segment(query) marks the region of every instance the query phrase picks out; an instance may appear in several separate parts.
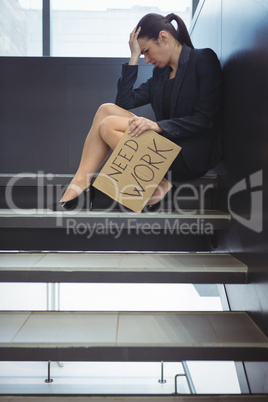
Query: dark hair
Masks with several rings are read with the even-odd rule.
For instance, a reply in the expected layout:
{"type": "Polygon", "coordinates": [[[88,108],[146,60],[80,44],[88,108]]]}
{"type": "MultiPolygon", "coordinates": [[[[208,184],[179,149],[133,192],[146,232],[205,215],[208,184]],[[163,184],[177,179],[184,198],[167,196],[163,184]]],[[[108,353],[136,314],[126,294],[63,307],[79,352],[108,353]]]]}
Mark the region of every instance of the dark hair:
{"type": "Polygon", "coordinates": [[[184,21],[178,16],[173,13],[169,14],[165,17],[161,15],[152,13],[146,15],[141,19],[137,25],[137,29],[141,26],[141,30],[137,38],[144,38],[157,41],[159,36],[159,32],[163,30],[168,32],[178,41],[183,45],[184,43],[188,46],[193,49],[194,48],[184,21]],[[177,23],[177,30],[171,23],[174,19],[177,23]]]}

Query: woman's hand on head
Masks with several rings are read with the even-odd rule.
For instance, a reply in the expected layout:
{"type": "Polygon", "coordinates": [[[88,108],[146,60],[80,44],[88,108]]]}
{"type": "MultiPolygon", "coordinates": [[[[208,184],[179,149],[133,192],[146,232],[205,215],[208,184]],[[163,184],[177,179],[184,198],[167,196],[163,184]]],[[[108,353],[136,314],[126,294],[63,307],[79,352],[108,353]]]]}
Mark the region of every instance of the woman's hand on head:
{"type": "Polygon", "coordinates": [[[129,124],[130,128],[128,133],[132,136],[138,137],[139,136],[143,133],[148,130],[152,130],[159,133],[163,130],[158,126],[158,124],[157,123],[148,119],[143,117],[134,116],[129,120],[129,124]]]}
{"type": "Polygon", "coordinates": [[[131,53],[131,59],[129,63],[130,64],[137,64],[140,56],[141,55],[141,51],[137,38],[140,32],[141,28],[136,29],[136,26],[135,29],[130,33],[129,44],[130,49],[131,53]]]}

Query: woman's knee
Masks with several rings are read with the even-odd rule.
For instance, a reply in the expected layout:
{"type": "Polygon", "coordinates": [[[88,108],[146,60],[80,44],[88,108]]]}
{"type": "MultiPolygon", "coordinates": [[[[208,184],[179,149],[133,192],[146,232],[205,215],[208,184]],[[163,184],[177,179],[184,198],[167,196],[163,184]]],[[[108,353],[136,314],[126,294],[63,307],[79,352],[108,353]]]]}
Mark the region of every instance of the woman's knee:
{"type": "Polygon", "coordinates": [[[105,103],[107,104],[103,104],[100,106],[99,107],[96,113],[95,114],[93,123],[98,125],[101,123],[104,118],[110,115],[111,115],[111,106],[114,104],[105,103]]]}
{"type": "Polygon", "coordinates": [[[100,106],[97,111],[95,117],[97,117],[101,119],[102,120],[107,117],[112,115],[116,114],[116,110],[118,107],[118,106],[112,103],[107,103],[100,105],[100,106]]]}
{"type": "Polygon", "coordinates": [[[98,109],[97,113],[102,113],[106,115],[109,115],[111,111],[116,105],[112,103],[105,103],[101,105],[100,105],[98,109]]]}
{"type": "Polygon", "coordinates": [[[128,126],[128,119],[123,117],[113,116],[106,116],[101,122],[99,128],[99,132],[103,140],[109,145],[114,145],[120,138],[124,133],[128,126]]]}
{"type": "Polygon", "coordinates": [[[102,120],[107,117],[112,116],[125,117],[129,118],[133,116],[133,113],[130,112],[120,107],[115,104],[111,103],[105,103],[101,105],[97,111],[95,117],[97,117],[101,119],[102,120]]]}
{"type": "Polygon", "coordinates": [[[99,129],[100,134],[104,141],[106,142],[112,134],[115,129],[116,131],[116,120],[115,116],[111,116],[109,115],[105,117],[104,117],[100,124],[99,129]]]}

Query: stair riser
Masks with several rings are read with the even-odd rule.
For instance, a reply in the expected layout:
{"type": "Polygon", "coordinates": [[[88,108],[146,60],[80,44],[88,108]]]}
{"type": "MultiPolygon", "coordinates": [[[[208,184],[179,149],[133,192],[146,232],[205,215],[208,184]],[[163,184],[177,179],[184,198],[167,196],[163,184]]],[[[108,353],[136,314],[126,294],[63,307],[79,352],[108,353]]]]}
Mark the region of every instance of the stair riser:
{"type": "MultiPolygon", "coordinates": [[[[43,209],[47,208],[55,202],[60,200],[66,186],[47,186],[43,187],[29,186],[14,186],[6,191],[5,187],[0,187],[0,208],[3,209],[15,208],[30,209],[32,208],[43,209]]],[[[195,186],[190,183],[188,184],[180,184],[178,193],[177,194],[176,205],[181,209],[211,209],[215,208],[215,194],[216,190],[211,183],[195,186]]],[[[105,194],[98,192],[95,199],[94,205],[96,209],[107,210],[117,210],[121,207],[105,194]]]]}
{"type": "Polygon", "coordinates": [[[228,272],[224,273],[214,272],[190,272],[174,273],[152,272],[148,273],[140,272],[131,272],[127,273],[123,272],[76,272],[78,271],[69,272],[57,271],[59,272],[41,271],[36,272],[26,271],[0,271],[0,282],[21,282],[68,283],[84,283],[88,282],[93,283],[160,283],[183,283],[206,284],[243,284],[247,283],[247,275],[244,273],[240,273],[228,272]]]}
{"type": "Polygon", "coordinates": [[[0,361],[82,361],[107,361],[120,362],[125,361],[138,362],[142,361],[147,362],[158,362],[162,361],[169,362],[175,362],[187,360],[242,361],[268,361],[268,349],[263,347],[175,347],[104,347],[68,347],[70,348],[56,347],[52,348],[46,347],[26,347],[0,347],[0,361]]]}
{"type": "Polygon", "coordinates": [[[136,232],[123,231],[119,239],[110,234],[94,234],[88,239],[89,232],[83,235],[71,233],[67,234],[66,229],[44,228],[15,228],[13,229],[9,228],[7,229],[0,229],[1,250],[16,250],[39,251],[45,250],[50,251],[120,251],[206,251],[210,250],[210,236],[204,235],[176,235],[160,231],[153,235],[136,232]]]}

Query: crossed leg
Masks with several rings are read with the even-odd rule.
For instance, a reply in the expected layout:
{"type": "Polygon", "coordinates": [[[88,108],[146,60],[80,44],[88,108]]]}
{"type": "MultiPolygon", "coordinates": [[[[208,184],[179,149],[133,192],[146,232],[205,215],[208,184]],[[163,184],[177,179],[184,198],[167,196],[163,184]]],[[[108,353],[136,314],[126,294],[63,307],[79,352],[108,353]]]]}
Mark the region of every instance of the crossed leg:
{"type": "Polygon", "coordinates": [[[98,109],[95,116],[90,130],[85,141],[79,166],[77,171],[62,198],[60,202],[71,200],[81,193],[91,182],[92,178],[108,155],[110,150],[115,148],[128,126],[128,121],[133,115],[132,113],[113,104],[103,104],[98,109]]]}
{"type": "MultiPolygon", "coordinates": [[[[82,155],[78,169],[60,202],[71,200],[81,193],[85,188],[89,186],[94,175],[107,157],[111,149],[113,150],[127,129],[129,120],[134,114],[113,104],[102,104],[96,113],[90,130],[84,144],[82,155]]],[[[153,204],[161,200],[165,194],[169,191],[172,186],[166,179],[163,179],[147,204],[149,205],[153,204]]]]}

